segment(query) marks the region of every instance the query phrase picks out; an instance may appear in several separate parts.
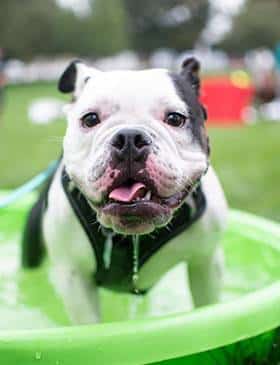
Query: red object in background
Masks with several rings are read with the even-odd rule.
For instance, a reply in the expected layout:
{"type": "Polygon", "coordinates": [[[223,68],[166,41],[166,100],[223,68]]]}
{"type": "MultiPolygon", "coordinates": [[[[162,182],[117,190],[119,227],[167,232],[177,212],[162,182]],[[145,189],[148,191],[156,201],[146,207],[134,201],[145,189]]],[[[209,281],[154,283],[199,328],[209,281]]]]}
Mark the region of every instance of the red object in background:
{"type": "Polygon", "coordinates": [[[208,117],[207,124],[210,125],[224,126],[241,125],[245,122],[243,112],[245,108],[251,105],[254,93],[254,89],[252,85],[249,85],[245,87],[240,87],[233,83],[229,77],[213,77],[202,80],[202,85],[201,100],[207,109],[208,117]]]}

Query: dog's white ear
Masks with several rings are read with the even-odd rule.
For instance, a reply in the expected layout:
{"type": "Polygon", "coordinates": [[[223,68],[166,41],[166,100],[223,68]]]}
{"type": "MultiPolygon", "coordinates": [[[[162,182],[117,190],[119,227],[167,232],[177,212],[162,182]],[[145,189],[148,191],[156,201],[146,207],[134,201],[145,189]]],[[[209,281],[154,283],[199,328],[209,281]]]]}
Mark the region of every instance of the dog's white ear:
{"type": "Polygon", "coordinates": [[[58,90],[64,93],[73,93],[74,97],[76,98],[79,96],[88,80],[92,77],[97,70],[92,69],[79,60],[75,60],[70,63],[61,76],[58,83],[58,90]]]}
{"type": "Polygon", "coordinates": [[[182,66],[181,75],[185,77],[191,84],[192,87],[197,95],[199,95],[200,89],[200,76],[199,78],[200,65],[199,61],[196,58],[192,57],[188,57],[188,58],[184,60],[182,66]]]}

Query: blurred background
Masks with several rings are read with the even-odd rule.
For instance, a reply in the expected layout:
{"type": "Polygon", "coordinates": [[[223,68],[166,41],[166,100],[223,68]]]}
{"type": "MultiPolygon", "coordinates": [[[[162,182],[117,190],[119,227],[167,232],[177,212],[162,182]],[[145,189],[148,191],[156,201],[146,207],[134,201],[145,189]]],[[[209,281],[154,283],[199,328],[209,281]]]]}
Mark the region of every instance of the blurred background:
{"type": "Polygon", "coordinates": [[[202,67],[202,102],[207,106],[209,117],[207,124],[212,146],[212,163],[218,172],[231,207],[247,210],[280,221],[280,196],[279,192],[280,174],[279,164],[280,140],[280,0],[274,0],[119,0],[1,0],[0,5],[0,189],[12,189],[26,181],[47,166],[49,162],[60,154],[62,139],[66,124],[61,112],[61,107],[69,98],[59,94],[56,88],[57,79],[72,58],[82,58],[87,62],[103,70],[114,69],[140,69],[148,67],[162,67],[178,70],[183,59],[192,53],[200,60],[202,67]]]}

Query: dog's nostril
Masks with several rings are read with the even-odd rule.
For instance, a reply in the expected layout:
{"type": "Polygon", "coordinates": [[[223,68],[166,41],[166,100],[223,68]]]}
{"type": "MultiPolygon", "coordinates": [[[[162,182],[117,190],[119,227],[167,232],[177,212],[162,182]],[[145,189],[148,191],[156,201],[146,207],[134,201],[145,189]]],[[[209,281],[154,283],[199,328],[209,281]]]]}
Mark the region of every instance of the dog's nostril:
{"type": "Polygon", "coordinates": [[[141,148],[150,144],[150,143],[147,137],[142,134],[138,133],[140,134],[135,135],[134,140],[134,144],[137,149],[141,149],[141,148]]]}
{"type": "Polygon", "coordinates": [[[121,150],[125,147],[126,143],[126,137],[122,134],[120,133],[116,135],[112,142],[112,144],[116,149],[121,150]]]}

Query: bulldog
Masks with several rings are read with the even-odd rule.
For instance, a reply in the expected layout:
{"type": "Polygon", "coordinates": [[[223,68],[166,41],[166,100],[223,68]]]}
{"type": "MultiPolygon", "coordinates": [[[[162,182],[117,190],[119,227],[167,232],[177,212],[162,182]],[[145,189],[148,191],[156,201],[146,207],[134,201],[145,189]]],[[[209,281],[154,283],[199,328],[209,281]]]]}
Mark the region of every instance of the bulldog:
{"type": "Polygon", "coordinates": [[[222,276],[222,252],[219,242],[226,225],[227,207],[221,186],[209,162],[209,142],[205,128],[206,112],[199,100],[199,62],[191,56],[184,61],[180,72],[176,73],[163,69],[154,69],[138,71],[117,71],[105,72],[89,67],[81,61],[73,61],[62,74],[58,86],[60,92],[72,94],[72,101],[64,107],[68,123],[63,145],[63,153],[54,174],[29,214],[23,237],[22,263],[24,267],[37,267],[41,262],[45,251],[48,254],[53,282],[73,323],[91,323],[99,320],[98,287],[104,287],[121,292],[129,292],[135,295],[144,295],[173,266],[182,261],[187,263],[189,286],[195,307],[217,302],[222,276]]]}

